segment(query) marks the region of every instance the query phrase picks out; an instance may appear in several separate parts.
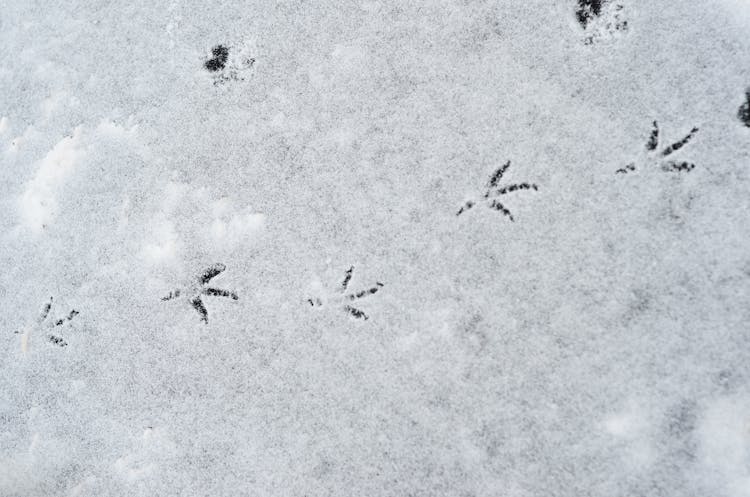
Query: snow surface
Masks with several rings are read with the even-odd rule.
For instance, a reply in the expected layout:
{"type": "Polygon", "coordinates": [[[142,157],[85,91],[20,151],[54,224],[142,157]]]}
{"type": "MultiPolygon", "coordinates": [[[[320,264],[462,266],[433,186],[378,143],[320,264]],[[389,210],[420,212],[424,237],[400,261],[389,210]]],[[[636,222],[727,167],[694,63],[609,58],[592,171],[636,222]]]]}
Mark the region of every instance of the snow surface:
{"type": "Polygon", "coordinates": [[[750,83],[750,3],[746,0],[610,0],[585,28],[576,20],[576,0],[198,2],[0,0],[0,231],[0,496],[652,496],[750,496],[750,130],[736,117],[750,83]],[[654,120],[659,122],[661,148],[701,128],[673,159],[696,164],[691,172],[664,171],[662,159],[643,152],[654,120]],[[499,186],[525,182],[539,186],[500,197],[514,221],[482,199],[488,177],[511,160],[499,186]],[[204,295],[207,325],[190,303],[204,289],[195,278],[219,262],[227,267],[209,286],[238,293],[239,300],[204,295]],[[230,49],[224,69],[210,72],[205,64],[219,44],[230,49]],[[378,291],[357,300],[345,296],[372,288],[378,291]],[[457,217],[467,200],[476,206],[457,217]],[[625,175],[614,171],[637,162],[625,175]],[[180,298],[161,300],[181,288],[180,298]],[[347,305],[369,317],[357,319],[347,305]]]}

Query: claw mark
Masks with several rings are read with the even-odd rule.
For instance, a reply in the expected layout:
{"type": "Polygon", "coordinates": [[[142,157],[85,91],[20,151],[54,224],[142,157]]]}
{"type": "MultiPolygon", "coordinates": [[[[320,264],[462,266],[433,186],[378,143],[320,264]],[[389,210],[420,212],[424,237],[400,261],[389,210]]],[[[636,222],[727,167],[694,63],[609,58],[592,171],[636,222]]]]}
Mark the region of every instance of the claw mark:
{"type": "Polygon", "coordinates": [[[208,313],[200,297],[196,297],[191,300],[191,304],[194,309],[199,313],[201,317],[201,321],[207,324],[208,322],[208,313]]]}
{"type": "Polygon", "coordinates": [[[649,151],[653,151],[657,148],[659,141],[659,129],[657,121],[653,121],[652,126],[652,130],[648,141],[645,148],[649,151]]]}
{"type": "Polygon", "coordinates": [[[349,314],[358,319],[368,320],[369,318],[364,312],[360,310],[347,305],[345,307],[344,305],[344,310],[349,314]]]}
{"type": "Polygon", "coordinates": [[[678,162],[670,161],[665,163],[662,167],[665,171],[670,171],[681,172],[683,171],[688,172],[695,168],[695,166],[693,163],[683,162],[678,162]]]}
{"type": "Polygon", "coordinates": [[[79,314],[79,312],[75,310],[72,310],[67,317],[58,320],[55,324],[55,326],[60,326],[66,322],[72,320],[75,316],[79,314]]]}
{"type": "Polygon", "coordinates": [[[473,201],[467,201],[459,210],[456,215],[458,215],[457,216],[470,209],[475,205],[473,201]]]}
{"type": "Polygon", "coordinates": [[[352,277],[354,267],[352,266],[345,272],[345,276],[341,287],[343,292],[344,291],[348,288],[348,285],[352,277]]]}
{"type": "MultiPolygon", "coordinates": [[[[367,289],[356,292],[349,293],[345,293],[353,276],[354,267],[353,266],[346,270],[342,284],[338,289],[338,295],[334,298],[342,305],[342,309],[348,314],[355,318],[365,320],[369,319],[369,316],[359,309],[344,303],[347,301],[354,301],[374,294],[384,287],[384,283],[378,282],[373,286],[367,289]]],[[[323,307],[323,300],[319,297],[309,298],[305,301],[312,307],[323,307]]]]}
{"type": "Polygon", "coordinates": [[[355,294],[350,294],[346,296],[347,299],[352,300],[359,299],[365,296],[375,294],[378,290],[384,286],[381,282],[376,282],[376,286],[369,289],[360,291],[355,294]]]}
{"type": "Polygon", "coordinates": [[[510,166],[510,160],[503,165],[494,172],[490,178],[487,185],[488,189],[496,187],[499,181],[510,166]]]}
{"type": "Polygon", "coordinates": [[[745,94],[746,101],[739,108],[737,114],[738,119],[742,122],[745,126],[750,128],[750,87],[746,89],[745,94]]]}
{"type": "Polygon", "coordinates": [[[61,347],[64,347],[68,345],[62,338],[51,335],[48,338],[50,342],[61,347]]]}
{"type": "Polygon", "coordinates": [[[206,288],[201,292],[205,295],[212,296],[230,297],[234,300],[238,300],[239,297],[236,293],[225,290],[218,289],[212,288],[206,288]]]}
{"type": "Polygon", "coordinates": [[[681,148],[689,142],[692,138],[699,130],[697,127],[693,127],[689,133],[682,139],[665,148],[661,153],[661,157],[665,157],[673,153],[681,148]]]}
{"type": "Polygon", "coordinates": [[[512,221],[514,221],[514,219],[510,211],[506,208],[501,203],[496,200],[493,200],[489,207],[494,210],[496,210],[502,213],[506,216],[512,221]]]}
{"type": "Polygon", "coordinates": [[[38,321],[40,323],[46,319],[51,309],[53,301],[53,297],[50,297],[49,303],[48,301],[43,308],[39,318],[38,321]]]}
{"type": "MultiPolygon", "coordinates": [[[[196,283],[186,290],[190,296],[189,299],[190,304],[198,313],[202,322],[208,324],[208,312],[201,298],[201,295],[216,297],[226,297],[236,301],[240,298],[235,292],[206,286],[212,279],[226,270],[226,266],[220,262],[210,266],[200,273],[196,279],[196,283]]],[[[166,296],[161,298],[162,301],[168,301],[180,297],[183,293],[182,289],[177,289],[172,291],[166,296]]]]}
{"type": "Polygon", "coordinates": [[[220,262],[209,267],[201,274],[199,278],[199,282],[203,285],[207,283],[212,279],[221,273],[226,270],[226,266],[220,262]]]}
{"type": "MultiPolygon", "coordinates": [[[[524,182],[499,187],[498,184],[510,166],[510,160],[494,172],[487,183],[487,189],[483,196],[483,200],[488,200],[492,197],[497,197],[519,191],[538,191],[538,187],[536,184],[524,182]]],[[[490,209],[498,211],[502,213],[512,221],[514,221],[512,214],[499,200],[493,198],[488,205],[490,209]]],[[[455,216],[458,216],[472,208],[476,202],[472,200],[468,200],[458,211],[455,216]]]]}
{"type": "MultiPolygon", "coordinates": [[[[657,121],[653,121],[652,128],[649,138],[645,146],[646,151],[645,155],[638,161],[641,165],[647,162],[655,162],[660,165],[662,170],[666,172],[688,172],[695,168],[695,165],[689,162],[663,161],[662,159],[675,153],[688,144],[699,130],[699,127],[693,127],[689,133],[680,140],[666,147],[660,152],[656,152],[659,146],[660,136],[660,131],[657,121]]],[[[636,163],[634,162],[616,170],[615,174],[625,174],[636,170],[636,163]]]]}
{"type": "Polygon", "coordinates": [[[493,192],[489,191],[485,194],[485,198],[489,198],[490,195],[502,195],[513,192],[523,190],[532,190],[537,191],[538,189],[537,185],[526,183],[519,184],[514,184],[503,187],[498,189],[493,192]]]}
{"type": "Polygon", "coordinates": [[[182,292],[179,289],[172,291],[166,296],[161,298],[162,301],[166,301],[174,299],[179,297],[181,293],[182,292]]]}

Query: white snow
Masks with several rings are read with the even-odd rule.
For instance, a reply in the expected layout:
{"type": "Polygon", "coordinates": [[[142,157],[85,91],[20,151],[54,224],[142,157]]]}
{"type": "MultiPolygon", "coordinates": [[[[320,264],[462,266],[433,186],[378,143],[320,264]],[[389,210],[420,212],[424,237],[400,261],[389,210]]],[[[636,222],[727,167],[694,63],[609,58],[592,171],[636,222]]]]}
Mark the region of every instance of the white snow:
{"type": "Polygon", "coordinates": [[[750,4],[745,0],[700,0],[670,3],[610,0],[584,30],[576,15],[577,0],[395,2],[391,1],[171,2],[0,1],[0,458],[0,496],[474,496],[750,496],[750,130],[736,117],[750,83],[750,4]],[[695,136],[667,158],[645,148],[654,120],[659,122],[659,151],[700,127],[695,136]],[[527,184],[484,199],[490,176],[510,160],[499,186],[527,184]],[[689,173],[664,170],[670,160],[696,165],[689,173]],[[38,317],[51,296],[54,302],[46,320],[38,317]],[[458,209],[471,199],[475,206],[457,216],[458,209]]]}
{"type": "Polygon", "coordinates": [[[66,136],[51,149],[41,161],[34,176],[25,188],[21,196],[19,210],[25,226],[36,232],[40,232],[57,217],[59,209],[56,198],[60,190],[72,175],[85,155],[85,147],[82,141],[82,130],[80,126],[75,128],[71,136],[66,136]]]}
{"type": "Polygon", "coordinates": [[[706,477],[717,482],[717,491],[730,495],[745,496],[750,495],[750,439],[750,399],[745,395],[735,395],[718,399],[707,406],[704,416],[698,429],[699,437],[699,452],[702,466],[706,477]]]}

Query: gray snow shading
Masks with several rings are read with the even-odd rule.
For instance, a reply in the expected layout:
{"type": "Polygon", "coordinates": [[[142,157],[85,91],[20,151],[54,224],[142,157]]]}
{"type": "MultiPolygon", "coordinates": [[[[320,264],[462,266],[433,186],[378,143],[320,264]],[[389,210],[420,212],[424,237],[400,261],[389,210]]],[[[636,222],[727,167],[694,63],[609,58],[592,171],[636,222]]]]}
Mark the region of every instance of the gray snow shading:
{"type": "Polygon", "coordinates": [[[575,0],[383,2],[14,1],[1,0],[0,16],[0,496],[52,496],[645,496],[750,496],[750,129],[737,117],[750,81],[750,7],[745,0],[656,1],[609,0],[582,27],[575,0]],[[654,120],[659,122],[661,149],[700,129],[671,159],[696,165],[690,170],[670,170],[646,147],[654,120]],[[492,173],[511,160],[499,185],[535,184],[500,197],[514,221],[482,199],[492,173]],[[204,295],[207,324],[190,300],[201,291],[201,273],[223,264],[209,285],[238,296],[204,295]],[[228,48],[226,59],[206,67],[216,46],[228,48]],[[457,209],[473,198],[476,206],[456,217],[457,209]]]}

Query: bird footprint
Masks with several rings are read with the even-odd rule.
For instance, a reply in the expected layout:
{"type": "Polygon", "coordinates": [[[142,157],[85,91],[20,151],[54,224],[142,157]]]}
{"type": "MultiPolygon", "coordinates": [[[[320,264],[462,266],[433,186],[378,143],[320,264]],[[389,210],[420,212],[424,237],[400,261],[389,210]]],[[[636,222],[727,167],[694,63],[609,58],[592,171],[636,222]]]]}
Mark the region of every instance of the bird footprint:
{"type": "Polygon", "coordinates": [[[208,324],[208,312],[203,302],[202,296],[208,296],[227,297],[237,301],[239,298],[237,294],[230,291],[207,286],[212,279],[226,270],[226,266],[220,262],[210,266],[200,273],[196,279],[196,283],[186,289],[177,289],[172,291],[160,300],[167,301],[185,296],[191,305],[200,316],[202,322],[208,324]]]}
{"type": "Polygon", "coordinates": [[[53,303],[53,297],[50,297],[49,301],[44,305],[41,312],[34,325],[29,325],[25,327],[23,332],[17,331],[15,332],[21,334],[21,348],[24,353],[28,352],[31,334],[34,329],[40,329],[46,327],[52,331],[46,336],[49,342],[62,347],[69,345],[61,335],[62,327],[69,322],[79,314],[78,310],[73,309],[65,316],[56,320],[48,320],[53,303]]]}
{"type": "MultiPolygon", "coordinates": [[[[487,183],[486,190],[481,200],[486,203],[489,208],[500,212],[514,222],[513,214],[500,202],[499,197],[514,192],[528,190],[539,191],[536,184],[524,182],[500,186],[499,183],[503,176],[510,166],[510,160],[494,172],[487,183]]],[[[478,201],[472,200],[468,200],[458,211],[456,215],[458,216],[474,207],[478,201]]]]}
{"type": "MultiPolygon", "coordinates": [[[[354,268],[352,265],[345,273],[343,281],[338,290],[336,295],[331,299],[341,306],[342,310],[354,318],[364,320],[368,320],[369,316],[364,312],[358,308],[350,304],[357,300],[377,293],[384,285],[378,281],[374,286],[357,292],[347,293],[348,287],[353,275],[354,268]]],[[[307,302],[313,307],[322,307],[324,304],[323,298],[319,297],[307,299],[307,302]]]]}
{"type": "Polygon", "coordinates": [[[222,44],[215,46],[212,50],[212,57],[204,62],[204,67],[214,75],[214,85],[218,86],[229,81],[243,81],[247,72],[252,68],[255,63],[255,58],[249,56],[246,50],[240,50],[240,54],[234,54],[230,55],[230,48],[222,44]]]}
{"type": "Polygon", "coordinates": [[[628,31],[629,25],[625,12],[626,12],[624,2],[616,0],[577,0],[576,19],[584,32],[584,43],[589,45],[601,40],[616,38],[623,33],[628,31]]]}
{"type": "Polygon", "coordinates": [[[645,156],[617,170],[616,174],[625,174],[635,171],[638,167],[636,162],[639,162],[641,166],[647,163],[655,163],[661,166],[662,171],[669,172],[688,172],[695,168],[695,164],[684,161],[677,161],[665,159],[675,153],[688,144],[699,130],[699,127],[693,127],[690,132],[681,139],[673,143],[659,151],[657,150],[660,144],[660,131],[657,121],[653,121],[652,125],[652,129],[644,150],[645,156]]]}

